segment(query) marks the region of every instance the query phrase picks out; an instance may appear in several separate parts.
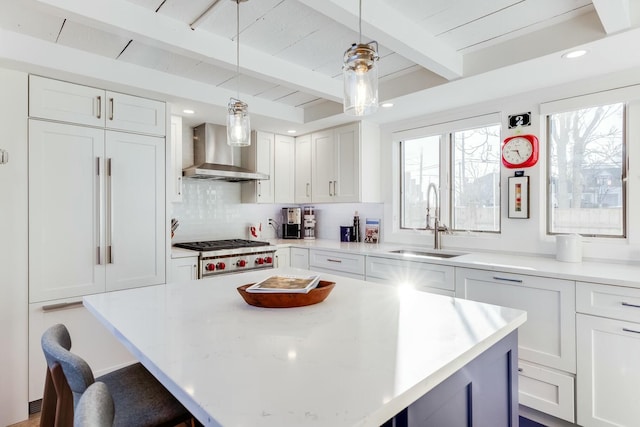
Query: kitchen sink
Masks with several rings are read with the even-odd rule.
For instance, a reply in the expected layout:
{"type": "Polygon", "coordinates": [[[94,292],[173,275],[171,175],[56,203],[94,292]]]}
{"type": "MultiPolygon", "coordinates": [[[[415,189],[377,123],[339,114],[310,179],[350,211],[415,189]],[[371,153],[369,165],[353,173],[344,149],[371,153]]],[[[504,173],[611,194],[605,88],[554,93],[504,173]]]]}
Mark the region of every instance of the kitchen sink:
{"type": "Polygon", "coordinates": [[[425,251],[409,249],[400,249],[396,250],[390,251],[390,253],[400,254],[410,256],[420,257],[439,258],[451,258],[459,256],[465,254],[461,253],[455,253],[435,251],[425,251]]]}

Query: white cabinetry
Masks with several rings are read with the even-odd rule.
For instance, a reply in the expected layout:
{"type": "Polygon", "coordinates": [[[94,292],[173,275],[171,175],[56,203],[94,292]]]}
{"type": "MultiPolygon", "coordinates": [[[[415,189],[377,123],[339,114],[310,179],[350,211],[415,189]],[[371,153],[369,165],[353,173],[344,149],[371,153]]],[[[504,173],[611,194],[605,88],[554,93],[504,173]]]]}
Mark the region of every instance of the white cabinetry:
{"type": "Polygon", "coordinates": [[[274,203],[274,147],[275,135],[272,133],[257,131],[253,131],[251,137],[252,141],[250,146],[241,148],[241,163],[244,168],[269,175],[269,179],[244,182],[241,185],[241,198],[243,203],[274,203]]]}
{"type": "Polygon", "coordinates": [[[454,267],[427,263],[393,259],[382,257],[366,256],[366,280],[381,283],[399,286],[410,286],[418,290],[450,296],[454,296],[455,278],[454,267]]]}
{"type": "MultiPolygon", "coordinates": [[[[380,144],[379,129],[374,125],[364,122],[359,122],[348,125],[318,132],[311,134],[311,197],[313,202],[380,202],[380,144]]],[[[300,186],[303,182],[301,175],[296,181],[300,186]]],[[[297,190],[298,195],[307,194],[305,187],[305,194],[297,190]]]]}
{"type": "Polygon", "coordinates": [[[299,204],[312,202],[312,192],[311,181],[312,177],[311,146],[311,134],[295,138],[295,193],[294,202],[299,204]]]}
{"type": "Polygon", "coordinates": [[[275,258],[274,263],[274,268],[285,267],[290,267],[290,248],[286,248],[281,248],[277,249],[274,255],[275,258]]]}
{"type": "Polygon", "coordinates": [[[170,172],[167,181],[168,186],[167,193],[171,202],[182,202],[182,118],[179,116],[171,116],[170,151],[171,155],[170,164],[170,172]]]}
{"type": "Polygon", "coordinates": [[[171,260],[171,275],[170,282],[180,282],[194,280],[198,278],[198,257],[196,256],[191,257],[175,258],[171,260]]]}
{"type": "Polygon", "coordinates": [[[309,269],[309,249],[292,247],[291,250],[291,267],[299,268],[304,269],[309,269]]]}
{"type": "Polygon", "coordinates": [[[571,422],[575,420],[574,387],[576,367],[575,326],[575,283],[571,281],[492,271],[456,268],[456,296],[469,299],[523,310],[527,311],[527,322],[519,328],[519,359],[523,362],[519,366],[519,400],[521,404],[571,422]]]}
{"type": "Polygon", "coordinates": [[[365,256],[346,252],[338,252],[323,250],[309,249],[309,268],[314,271],[323,272],[364,280],[365,268],[365,256]]]}
{"type": "Polygon", "coordinates": [[[274,142],[274,167],[272,177],[274,184],[274,203],[293,203],[295,190],[295,138],[291,136],[280,135],[276,134],[274,142]]]}
{"type": "Polygon", "coordinates": [[[640,419],[640,408],[637,390],[640,383],[640,289],[577,282],[577,347],[578,351],[577,366],[578,379],[577,396],[577,424],[587,427],[598,426],[637,426],[640,419]]]}
{"type": "Polygon", "coordinates": [[[162,102],[75,84],[31,75],[29,82],[30,86],[29,97],[29,116],[34,117],[98,127],[164,136],[166,132],[165,125],[165,104],[162,102]]]}

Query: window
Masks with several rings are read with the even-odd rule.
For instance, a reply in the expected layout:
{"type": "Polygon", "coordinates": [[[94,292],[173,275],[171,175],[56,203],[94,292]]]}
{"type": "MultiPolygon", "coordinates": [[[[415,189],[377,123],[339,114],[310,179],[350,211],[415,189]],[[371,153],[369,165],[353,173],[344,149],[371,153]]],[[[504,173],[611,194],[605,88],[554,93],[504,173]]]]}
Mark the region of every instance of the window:
{"type": "Polygon", "coordinates": [[[501,125],[493,125],[453,133],[454,148],[452,156],[453,198],[453,215],[452,228],[456,230],[490,231],[495,232],[500,231],[500,148],[501,140],[500,135],[501,125]]]}
{"type": "Polygon", "coordinates": [[[625,207],[626,203],[624,182],[625,168],[625,154],[624,127],[625,107],[623,103],[615,103],[547,115],[547,122],[549,153],[548,232],[552,234],[561,233],[576,233],[588,236],[625,237],[625,207]]]}
{"type": "Polygon", "coordinates": [[[441,222],[453,230],[500,232],[500,124],[482,125],[478,117],[471,123],[464,121],[439,125],[439,130],[445,131],[435,135],[403,139],[400,143],[401,175],[400,210],[400,228],[413,229],[426,229],[427,207],[431,207],[429,227],[433,227],[433,219],[439,214],[441,222]],[[436,201],[433,191],[429,192],[430,184],[437,190],[439,213],[434,210],[436,201]],[[460,130],[465,124],[474,126],[464,130],[460,130]],[[452,185],[448,185],[450,176],[452,185]]]}

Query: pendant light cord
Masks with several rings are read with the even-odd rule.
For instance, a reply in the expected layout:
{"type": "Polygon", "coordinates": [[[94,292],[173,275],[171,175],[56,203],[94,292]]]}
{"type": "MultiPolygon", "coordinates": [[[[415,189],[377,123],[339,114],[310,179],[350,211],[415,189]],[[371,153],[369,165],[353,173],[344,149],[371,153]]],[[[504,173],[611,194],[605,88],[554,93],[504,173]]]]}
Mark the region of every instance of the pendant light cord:
{"type": "Polygon", "coordinates": [[[239,25],[240,21],[239,16],[239,6],[240,0],[236,0],[237,10],[237,27],[236,42],[237,46],[236,53],[237,58],[236,65],[236,72],[237,94],[237,99],[239,99],[239,52],[240,48],[239,41],[239,25]]]}
{"type": "Polygon", "coordinates": [[[359,44],[362,44],[362,28],[361,30],[362,24],[362,0],[359,0],[359,44]]]}

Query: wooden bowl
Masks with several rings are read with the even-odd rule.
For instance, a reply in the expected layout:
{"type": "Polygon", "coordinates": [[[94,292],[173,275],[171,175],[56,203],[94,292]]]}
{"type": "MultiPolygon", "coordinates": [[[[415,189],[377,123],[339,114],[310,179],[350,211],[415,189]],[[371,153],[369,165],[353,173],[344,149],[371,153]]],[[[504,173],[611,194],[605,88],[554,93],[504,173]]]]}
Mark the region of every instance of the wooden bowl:
{"type": "Polygon", "coordinates": [[[238,292],[249,305],[268,308],[281,308],[298,307],[316,304],[323,301],[329,294],[335,286],[335,282],[324,281],[320,280],[317,286],[307,293],[266,293],[246,292],[246,289],[253,284],[244,285],[237,288],[238,292]]]}

